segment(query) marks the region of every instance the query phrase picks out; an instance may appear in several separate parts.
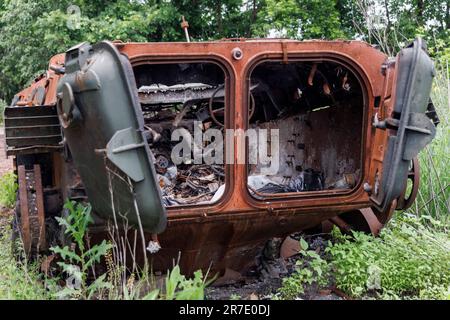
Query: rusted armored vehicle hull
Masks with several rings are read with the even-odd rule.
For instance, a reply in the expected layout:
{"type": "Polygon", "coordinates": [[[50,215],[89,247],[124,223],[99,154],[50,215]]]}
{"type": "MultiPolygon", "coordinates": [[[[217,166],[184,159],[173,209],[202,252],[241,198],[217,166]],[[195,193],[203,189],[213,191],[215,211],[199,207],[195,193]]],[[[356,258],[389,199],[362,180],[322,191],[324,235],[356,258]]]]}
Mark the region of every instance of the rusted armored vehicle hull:
{"type": "Polygon", "coordinates": [[[14,157],[19,181],[18,221],[28,252],[44,250],[52,241],[52,220],[62,212],[63,199],[91,202],[96,222],[90,229],[91,242],[109,237],[111,226],[118,225],[120,230],[131,228],[127,233],[140,262],[147,256],[155,270],[165,270],[180,254],[182,267],[187,273],[202,268],[244,270],[251,265],[267,240],[307,229],[336,225],[345,230],[354,229],[377,233],[391,217],[394,211],[411,205],[418,187],[418,153],[435,135],[429,96],[434,69],[423,44],[419,39],[392,59],[365,43],[354,41],[241,40],[197,43],[119,43],[81,44],[51,59],[49,70],[30,87],[19,93],[5,113],[7,154],[14,157]],[[177,162],[174,150],[184,137],[192,149],[177,162]],[[224,153],[206,164],[211,146],[224,153]],[[252,153],[262,145],[267,157],[264,161],[252,153]],[[150,243],[160,245],[159,251],[150,253],[144,248],[150,243]],[[275,132],[274,136],[260,136],[260,132],[275,132]],[[413,181],[406,196],[407,180],[413,181]]]}

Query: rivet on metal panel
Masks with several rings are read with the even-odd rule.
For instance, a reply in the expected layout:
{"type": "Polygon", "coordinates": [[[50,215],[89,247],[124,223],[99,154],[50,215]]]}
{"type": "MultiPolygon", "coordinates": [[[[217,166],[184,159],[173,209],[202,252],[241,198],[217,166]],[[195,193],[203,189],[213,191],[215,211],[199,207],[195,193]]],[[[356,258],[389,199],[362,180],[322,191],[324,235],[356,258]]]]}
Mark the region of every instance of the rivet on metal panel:
{"type": "Polygon", "coordinates": [[[239,48],[235,48],[231,51],[233,59],[238,60],[238,61],[242,59],[243,57],[243,53],[241,49],[239,48]]]}

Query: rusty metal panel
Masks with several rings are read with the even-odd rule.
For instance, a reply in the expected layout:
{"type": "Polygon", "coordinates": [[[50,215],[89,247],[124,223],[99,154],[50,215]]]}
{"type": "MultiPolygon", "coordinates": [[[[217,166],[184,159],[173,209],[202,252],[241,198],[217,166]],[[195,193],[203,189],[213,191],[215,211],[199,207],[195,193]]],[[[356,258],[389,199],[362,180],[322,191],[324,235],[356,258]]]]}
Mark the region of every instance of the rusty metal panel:
{"type": "Polygon", "coordinates": [[[38,227],[38,232],[37,251],[44,250],[46,247],[46,240],[45,217],[44,207],[43,188],[42,183],[41,168],[39,164],[35,164],[33,169],[35,182],[34,184],[35,190],[36,204],[36,208],[38,227]]]}
{"type": "Polygon", "coordinates": [[[19,196],[20,206],[20,217],[21,235],[25,252],[28,253],[31,251],[31,240],[30,225],[29,216],[28,199],[27,182],[26,177],[25,166],[22,165],[18,167],[19,196]]]}
{"type": "Polygon", "coordinates": [[[52,152],[60,150],[62,147],[61,140],[62,142],[61,129],[57,115],[55,106],[36,106],[22,107],[14,106],[5,108],[5,138],[7,155],[12,155],[32,153],[52,152]]]}
{"type": "Polygon", "coordinates": [[[27,255],[34,255],[46,249],[47,248],[46,241],[45,219],[44,204],[42,181],[41,170],[40,165],[36,164],[28,171],[24,165],[18,165],[18,172],[19,195],[20,211],[20,230],[21,238],[23,242],[24,250],[27,255]]]}

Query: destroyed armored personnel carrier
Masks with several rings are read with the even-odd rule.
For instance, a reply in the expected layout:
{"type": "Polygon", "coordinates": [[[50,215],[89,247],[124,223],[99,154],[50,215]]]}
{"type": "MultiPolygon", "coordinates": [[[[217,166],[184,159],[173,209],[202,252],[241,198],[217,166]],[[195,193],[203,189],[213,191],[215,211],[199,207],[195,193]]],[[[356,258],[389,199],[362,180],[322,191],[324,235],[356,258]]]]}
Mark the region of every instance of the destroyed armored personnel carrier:
{"type": "MultiPolygon", "coordinates": [[[[419,173],[417,155],[434,137],[437,118],[429,98],[434,71],[424,43],[419,39],[400,52],[396,58],[390,58],[366,43],[358,41],[330,41],[250,40],[239,39],[196,43],[140,43],[104,42],[94,45],[83,43],[51,58],[48,70],[29,87],[17,94],[5,113],[5,134],[7,155],[13,156],[19,187],[16,214],[17,226],[29,255],[46,250],[60,239],[55,217],[64,215],[63,203],[68,200],[91,203],[95,221],[89,231],[91,242],[109,238],[111,225],[139,230],[128,234],[138,254],[148,243],[153,270],[164,270],[181,254],[180,266],[188,273],[200,268],[246,270],[269,239],[316,228],[326,229],[333,224],[346,231],[353,229],[377,234],[396,209],[405,209],[411,205],[417,193],[419,173]],[[181,161],[174,160],[174,150],[183,139],[192,150],[181,155],[181,161]],[[263,148],[267,158],[255,157],[255,150],[263,148]],[[262,129],[276,134],[261,137],[262,129]]],[[[143,254],[135,258],[141,262],[146,258],[143,254]]]]}

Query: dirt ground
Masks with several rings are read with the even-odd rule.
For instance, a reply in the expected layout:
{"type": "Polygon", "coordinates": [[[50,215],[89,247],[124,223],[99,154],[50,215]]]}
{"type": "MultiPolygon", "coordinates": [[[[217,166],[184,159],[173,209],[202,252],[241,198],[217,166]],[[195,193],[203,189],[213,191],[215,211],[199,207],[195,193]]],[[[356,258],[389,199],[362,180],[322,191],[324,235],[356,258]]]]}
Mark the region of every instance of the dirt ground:
{"type": "MultiPolygon", "coordinates": [[[[279,257],[279,249],[282,239],[272,239],[261,255],[258,259],[257,266],[251,271],[249,275],[234,279],[231,284],[221,285],[217,285],[217,282],[206,289],[206,298],[212,300],[225,300],[229,299],[244,300],[259,300],[272,299],[281,287],[283,283],[283,278],[291,276],[296,270],[297,261],[302,259],[302,255],[296,255],[285,260],[279,257]]],[[[306,286],[304,294],[300,295],[296,300],[337,300],[348,299],[343,294],[334,288],[329,288],[325,290],[318,289],[315,285],[306,286]]],[[[319,236],[313,236],[306,239],[311,249],[323,256],[326,245],[325,239],[319,236]]]]}

